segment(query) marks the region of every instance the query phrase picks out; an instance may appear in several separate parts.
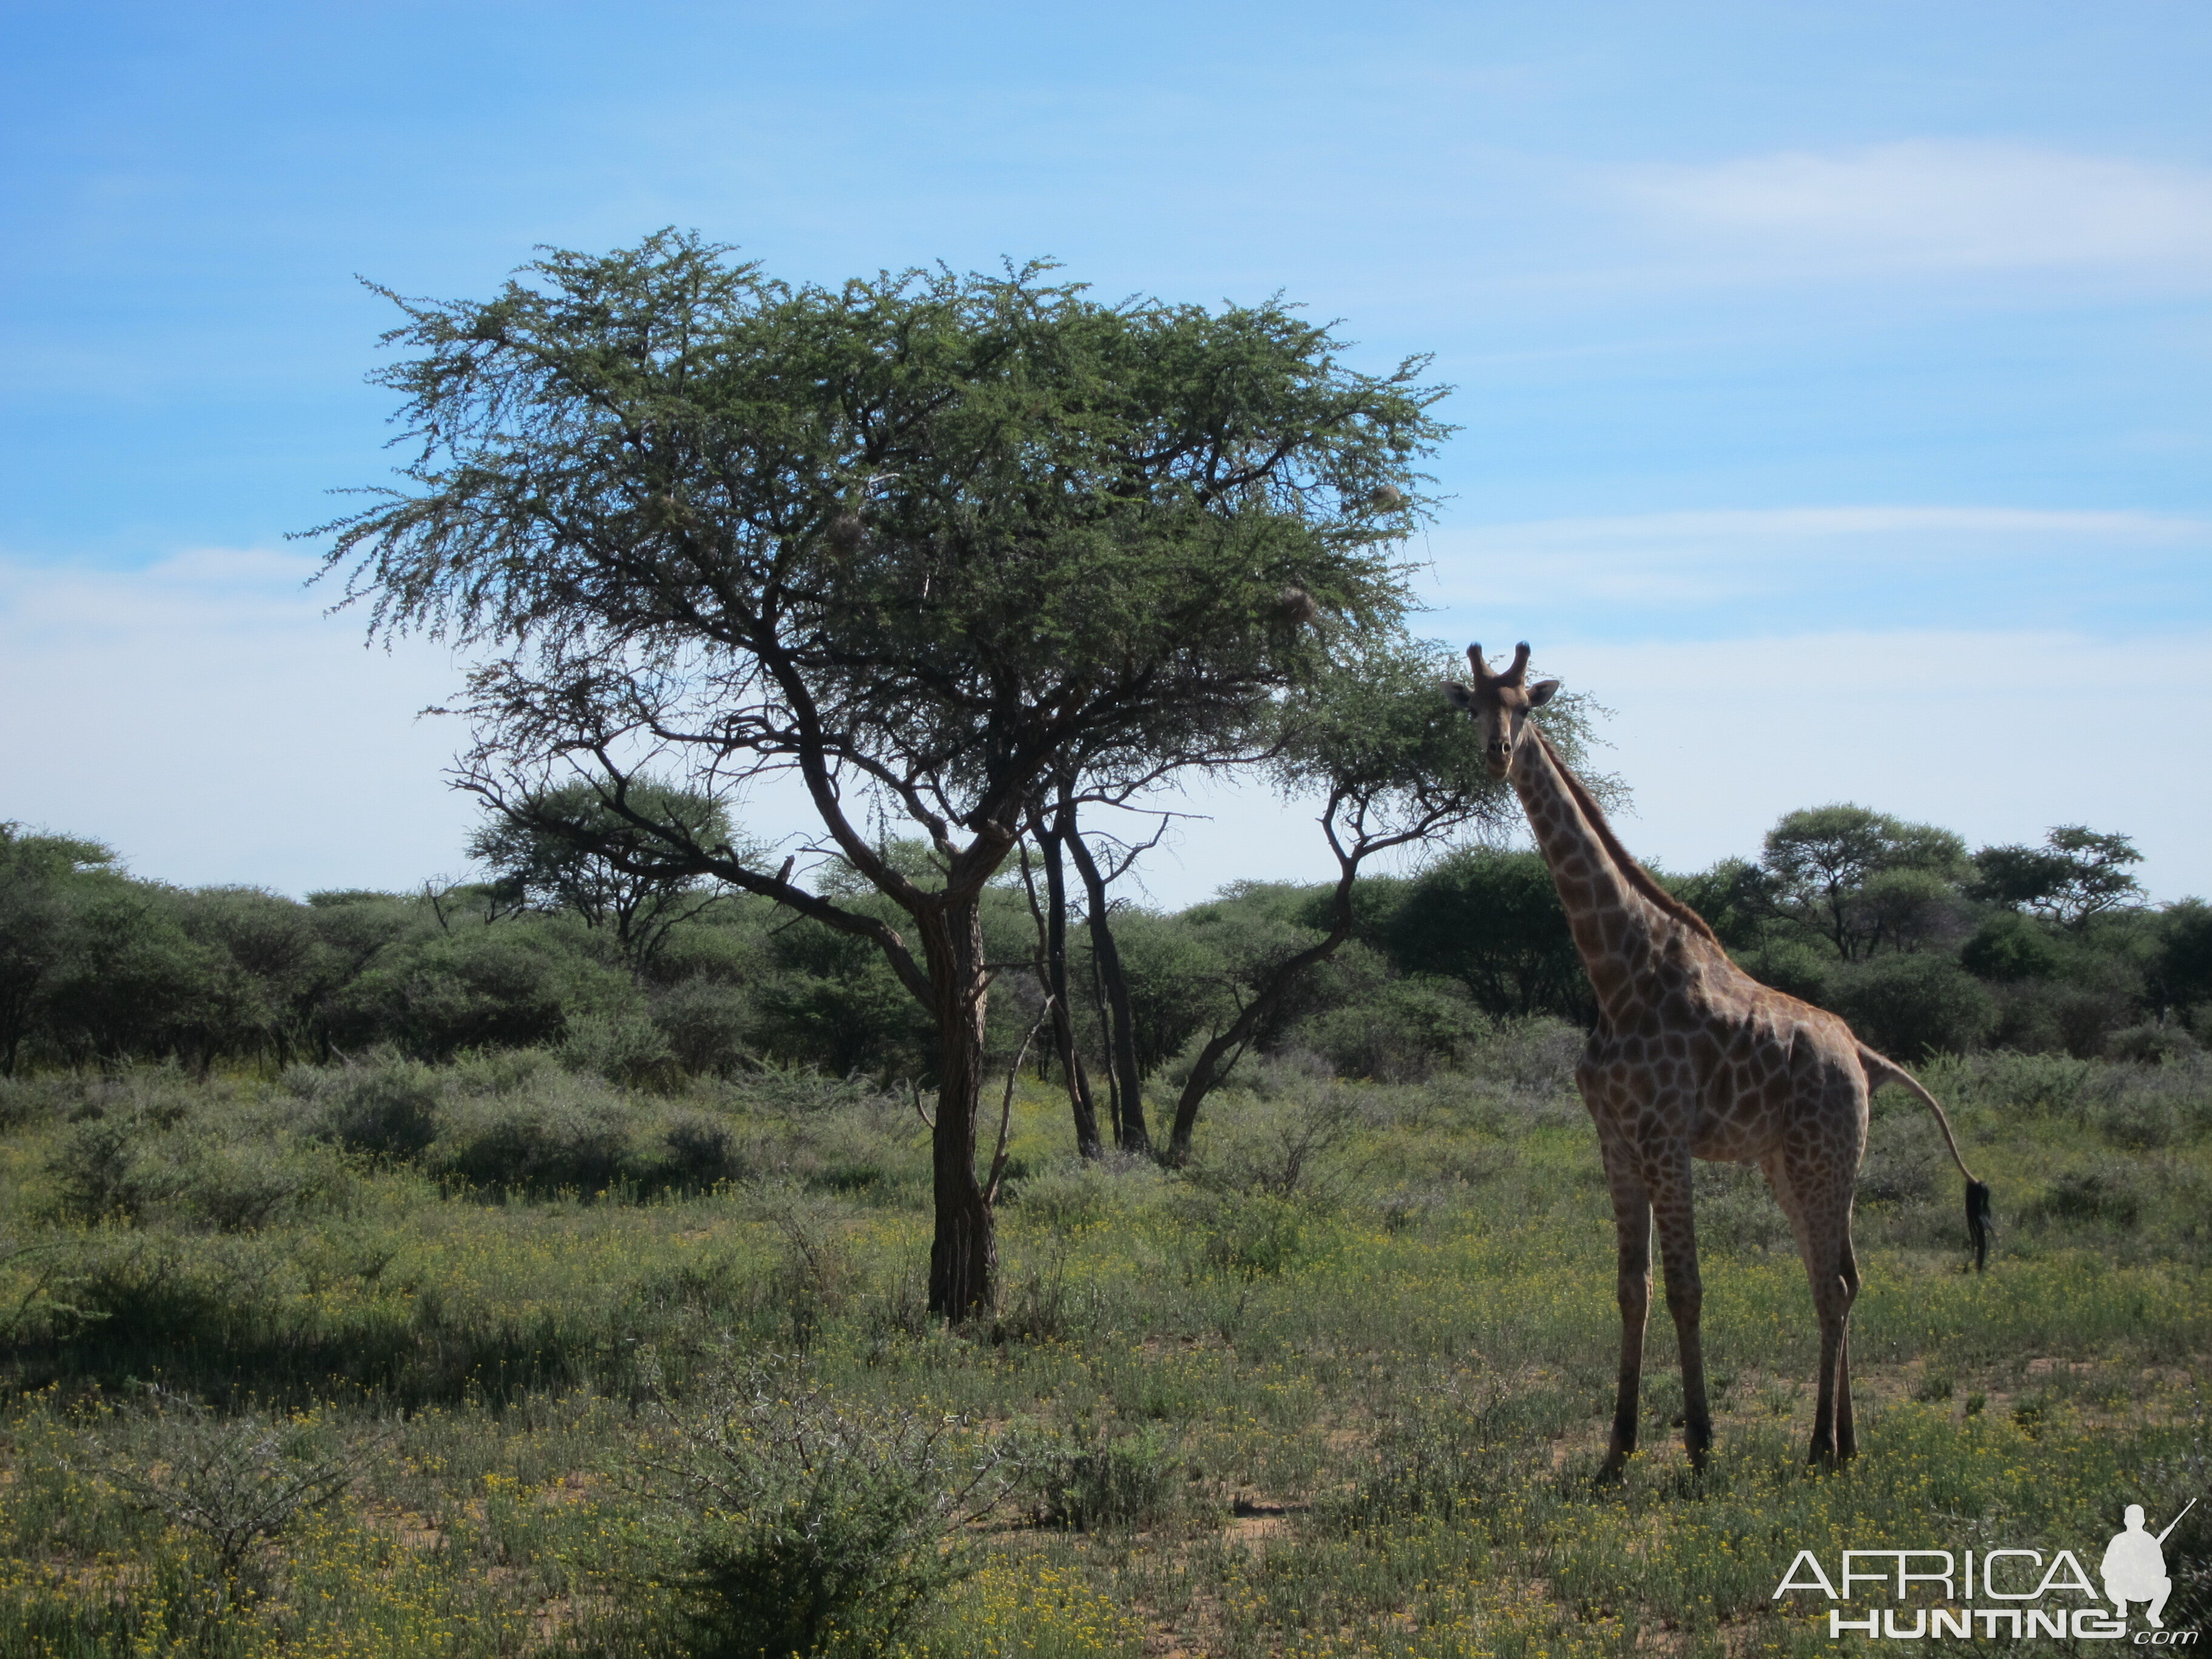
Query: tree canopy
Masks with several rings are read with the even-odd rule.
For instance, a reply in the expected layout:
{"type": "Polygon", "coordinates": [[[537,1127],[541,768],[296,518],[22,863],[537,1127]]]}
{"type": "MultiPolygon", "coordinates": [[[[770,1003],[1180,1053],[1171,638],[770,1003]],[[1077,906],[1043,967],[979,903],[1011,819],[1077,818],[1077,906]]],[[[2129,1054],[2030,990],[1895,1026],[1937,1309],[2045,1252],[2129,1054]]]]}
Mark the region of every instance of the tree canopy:
{"type": "Polygon", "coordinates": [[[631,861],[715,878],[873,942],[939,1029],[939,1221],[932,1303],[965,1312],[990,1284],[989,1219],[972,1170],[980,1024],[988,978],[975,920],[977,896],[1060,778],[1116,797],[1179,766],[1231,760],[1261,746],[1277,698],[1316,672],[1339,639],[1394,625],[1406,599],[1389,549],[1424,513],[1418,463],[1442,435],[1419,358],[1376,376],[1346,368],[1331,333],[1279,302],[1214,309],[1139,299],[1105,305],[1034,264],[990,276],[908,270],[830,288],[784,284],[696,237],[665,232],[608,256],[549,252],[487,302],[395,300],[406,319],[386,339],[411,354],[378,378],[404,397],[404,483],[330,526],[329,562],[380,633],[426,629],[478,654],[465,708],[476,730],[464,777],[495,805],[528,799],[581,775],[655,847],[631,861]],[[807,884],[802,872],[624,805],[626,782],[648,767],[708,797],[769,772],[796,771],[837,855],[903,910],[914,932],[807,884]],[[932,848],[933,868],[920,878],[884,859],[869,812],[907,818],[932,848]]]}

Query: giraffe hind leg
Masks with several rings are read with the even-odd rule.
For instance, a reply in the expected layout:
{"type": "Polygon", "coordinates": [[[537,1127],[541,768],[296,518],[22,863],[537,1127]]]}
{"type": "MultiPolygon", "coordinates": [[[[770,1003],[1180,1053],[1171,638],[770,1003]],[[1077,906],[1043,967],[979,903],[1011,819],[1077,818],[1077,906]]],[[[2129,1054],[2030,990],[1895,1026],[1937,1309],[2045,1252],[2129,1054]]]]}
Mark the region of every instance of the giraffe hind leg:
{"type": "Polygon", "coordinates": [[[1765,1161],[1769,1181],[1790,1221],[1809,1281],[1821,1339],[1816,1407],[1808,1462],[1830,1468],[1856,1455],[1855,1419],[1850,1389],[1847,1334],[1848,1317],[1860,1285],[1850,1236],[1850,1200],[1856,1164],[1850,1176],[1827,1178],[1784,1154],[1765,1161]]]}
{"type": "Polygon", "coordinates": [[[1841,1276],[1844,1287],[1844,1327],[1838,1337],[1836,1370],[1836,1456],[1838,1462],[1848,1462],[1856,1455],[1856,1449],[1849,1360],[1848,1314],[1860,1285],[1847,1219],[1842,1242],[1841,1276]]]}

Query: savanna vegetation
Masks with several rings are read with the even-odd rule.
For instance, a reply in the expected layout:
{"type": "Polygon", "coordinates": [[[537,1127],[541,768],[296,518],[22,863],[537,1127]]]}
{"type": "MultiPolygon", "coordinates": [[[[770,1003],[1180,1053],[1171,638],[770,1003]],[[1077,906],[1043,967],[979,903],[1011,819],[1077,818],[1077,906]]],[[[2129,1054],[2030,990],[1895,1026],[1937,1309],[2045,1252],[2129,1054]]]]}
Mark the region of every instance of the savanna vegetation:
{"type": "MultiPolygon", "coordinates": [[[[488,839],[489,880],[408,896],[185,893],[132,880],[93,844],[13,832],[9,901],[47,918],[49,951],[0,1099],[0,1358],[9,1381],[0,1649],[36,1654],[1490,1653],[1826,1651],[1824,1608],[1771,1595],[1795,1548],[1914,1543],[1929,1513],[1966,1538],[2101,1542],[2121,1491],[2168,1515],[2205,1486],[2212,1066],[2160,989],[2185,983],[2196,907],[2045,915],[1975,887],[1996,857],[1963,857],[1929,897],[1948,924],[1838,945],[1782,862],[1820,814],[1795,814],[1753,864],[1689,878],[1748,959],[1812,963],[1837,998],[1918,957],[1986,1000],[1977,1044],[1918,1052],[2001,1206],[1994,1270],[1971,1277],[1933,1124],[1908,1100],[1879,1098],[1858,1226],[1867,1286],[1853,1320],[1866,1452],[1840,1477],[1802,1472],[1813,1322],[1783,1218],[1751,1171],[1699,1168],[1718,1451],[1702,1477],[1670,1445],[1667,1322],[1653,1328],[1647,1444],[1620,1490],[1592,1489],[1610,1408],[1613,1268],[1598,1156],[1569,1076],[1579,1041],[1562,927],[1525,855],[1476,849],[1353,889],[1357,936],[1304,977],[1211,1101],[1183,1163],[1078,1148],[1056,1062],[1009,1067],[1042,999],[1006,975],[990,1042],[1011,1118],[999,1174],[1006,1283],[993,1310],[951,1327],[927,1310],[932,1162],[912,1003],[840,938],[699,887],[636,900],[627,938],[580,872],[564,888],[488,839]],[[2105,995],[2099,1055],[1997,1045],[2012,1010],[2105,995]],[[89,951],[133,964],[135,995],[74,1013],[89,951]],[[2055,970],[1978,976],[1990,938],[2036,940],[2055,970]],[[1483,919],[1452,947],[1451,896],[1483,919]]],[[[1115,913],[1146,1072],[1171,1082],[1258,975],[1322,934],[1333,889],[1247,888],[1180,914],[1115,913]]],[[[2168,1545],[2185,1575],[2169,1624],[2202,1617],[2205,1531],[2194,1516],[2168,1545]]],[[[1018,879],[988,890],[987,924],[1033,960],[1037,922],[1018,879]]],[[[1081,1040],[1102,1071],[1110,1019],[1085,999],[1081,1040]]]]}
{"type": "MultiPolygon", "coordinates": [[[[1928,1116],[1883,1097],[1864,1177],[1853,1354],[1865,1455],[1833,1476],[1802,1468],[1814,1322],[1781,1215],[1746,1170],[1699,1170],[1716,1457],[1692,1474],[1656,1427],[1622,1484],[1592,1489],[1613,1395],[1614,1256],[1597,1151],[1570,1082],[1589,998],[1547,870],[1507,838],[1516,811],[1439,692],[1440,653],[1409,637],[1397,545],[1428,510],[1419,465],[1445,434],[1419,358],[1367,375],[1291,308],[1098,303],[1041,266],[793,288],[694,238],[668,233],[606,257],[550,253],[485,303],[396,300],[405,462],[398,485],[317,534],[374,635],[431,632],[472,661],[458,782],[484,801],[471,880],[289,896],[138,880],[96,842],[0,827],[0,1653],[76,1656],[1553,1655],[1827,1651],[1818,1607],[1772,1594],[1796,1551],[1948,1540],[2097,1547],[2124,1492],[2165,1516],[2206,1488],[2212,912],[2141,903],[2125,837],[2076,826],[1971,854],[1955,835],[1844,805],[1790,814],[1753,858],[1668,878],[1756,975],[1847,1015],[1875,1044],[1923,1066],[1999,1200],[1996,1266],[1970,1276],[1928,1116]],[[1187,770],[1256,772],[1317,813],[1334,880],[1240,885],[1173,915],[1130,901],[1152,840],[1125,810],[1187,770]],[[755,843],[726,804],[773,774],[804,781],[821,834],[796,850],[755,843]]],[[[2175,1624],[2202,1617],[2209,1509],[2172,1534],[2175,1624]]],[[[1546,731],[1578,761],[1589,708],[1551,702],[1546,731]]],[[[1661,1321],[1646,1406],[1669,1417],[1661,1321]]]]}
{"type": "MultiPolygon", "coordinates": [[[[702,1080],[671,1094],[616,1085],[533,1048],[432,1066],[392,1053],[259,1078],[156,1067],[23,1077],[4,1085],[6,1430],[0,1646],[22,1654],[1464,1653],[1826,1651],[1822,1610],[1771,1597],[1796,1547],[1922,1542],[1923,1516],[1986,1544],[2102,1540],[2121,1492],[2170,1515],[2209,1475],[2203,1398],[2212,1075],[2200,1057],[2150,1066],[1996,1054],[1931,1064],[1977,1164],[2006,1196],[2002,1255],[1986,1278],[1963,1274],[1954,1200],[1925,1114],[1884,1097],[1862,1192],[1865,1292],[1854,1320],[1866,1453],[1840,1477],[1802,1470],[1812,1335],[1802,1277],[1772,1201],[1745,1171],[1701,1167],[1709,1352],[1721,1414],[1713,1468],[1692,1478],[1668,1442],[1664,1375],[1648,1392],[1652,1431],[1623,1488],[1593,1490],[1611,1400],[1612,1257],[1596,1152],[1567,1080],[1576,1034],[1540,1019],[1498,1026],[1455,1068],[1414,1085],[1345,1084],[1292,1057],[1255,1065],[1221,1098],[1187,1165],[1073,1156],[1059,1095],[1027,1079],[1016,1092],[1004,1204],[1008,1290],[994,1316],[953,1329],[927,1313],[927,1134],[907,1096],[775,1072],[702,1080]]],[[[2203,1563],[2205,1530],[2192,1517],[2168,1559],[2203,1563]]],[[[2201,1617],[2203,1580],[2185,1580],[2170,1623],[2201,1617]]]]}

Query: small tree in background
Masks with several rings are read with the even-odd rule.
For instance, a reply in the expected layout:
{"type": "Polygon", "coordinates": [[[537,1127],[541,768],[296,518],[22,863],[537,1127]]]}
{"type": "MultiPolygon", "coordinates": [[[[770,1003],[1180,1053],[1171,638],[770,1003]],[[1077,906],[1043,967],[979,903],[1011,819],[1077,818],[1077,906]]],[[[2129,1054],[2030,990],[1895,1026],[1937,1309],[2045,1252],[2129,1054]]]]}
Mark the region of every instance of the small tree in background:
{"type": "Polygon", "coordinates": [[[642,975],[674,927],[700,915],[721,895],[722,886],[668,861],[662,849],[672,836],[708,846],[730,845],[733,837],[726,811],[712,798],[642,780],[629,780],[619,804],[590,781],[578,781],[549,791],[511,799],[491,810],[468,844],[470,855],[492,869],[499,884],[539,908],[572,912],[594,929],[605,928],[634,974],[642,975]],[[641,829],[640,817],[665,830],[641,829]]]}
{"type": "MultiPolygon", "coordinates": [[[[1327,930],[1318,940],[1282,958],[1253,988],[1237,1013],[1202,1047],[1177,1101],[1168,1155],[1173,1160],[1187,1156],[1200,1108],[1285,994],[1312,969],[1338,951],[1355,931],[1353,890],[1362,866],[1379,853],[1476,826],[1503,834],[1518,813],[1508,785],[1488,777],[1473,726],[1445,701],[1439,688],[1449,673],[1449,660],[1429,647],[1398,641],[1341,658],[1314,679],[1288,706],[1273,770],[1286,797],[1321,795],[1320,826],[1340,872],[1329,899],[1327,930]]],[[[1545,710],[1545,730],[1571,758],[1579,757],[1587,715],[1573,700],[1556,701],[1545,710]]]]}
{"type": "Polygon", "coordinates": [[[1975,878],[1968,888],[1971,896],[2014,909],[2026,909],[2071,929],[2079,930],[2094,915],[2141,899],[2142,889],[2127,867],[2142,860],[2128,836],[2096,832],[2078,824],[2051,828],[2040,848],[2019,844],[1984,847],[1972,855],[1975,878]]]}
{"type": "Polygon", "coordinates": [[[1912,823],[1856,805],[1838,804],[1788,813],[1765,837],[1764,863],[1774,878],[1776,900],[1784,912],[1830,940],[1844,961],[1858,961],[1886,944],[1901,945],[1898,929],[1926,927],[1928,905],[1961,878],[1966,871],[1965,844],[1958,836],[1934,826],[1912,823]]]}
{"type": "Polygon", "coordinates": [[[14,1076],[25,1038],[30,1034],[41,996],[59,977],[74,945],[70,899],[78,878],[90,872],[104,872],[114,863],[115,854],[105,846],[82,839],[28,833],[17,823],[0,823],[0,1076],[14,1076]]]}
{"type": "Polygon", "coordinates": [[[402,394],[417,452],[401,489],[323,530],[379,635],[422,629],[478,654],[465,708],[477,732],[462,777],[497,806],[526,801],[581,776],[639,837],[611,861],[635,873],[688,873],[763,896],[878,947],[938,1032],[931,1308],[962,1317],[994,1299],[996,1235],[975,1158],[989,969],[981,945],[979,898],[1060,776],[1126,780],[1199,756],[1230,756],[1340,635],[1392,623],[1406,599],[1387,549],[1418,520],[1416,463],[1441,437],[1418,359],[1377,377],[1345,368],[1336,340],[1279,303],[1214,311],[1141,300],[1103,306],[1032,266],[992,276],[910,271],[829,289],[790,287],[692,237],[665,233],[607,257],[552,252],[486,303],[400,301],[406,321],[386,338],[416,354],[378,377],[402,394]],[[652,775],[718,800],[743,781],[780,773],[802,782],[832,854],[892,901],[905,926],[843,905],[785,865],[640,809],[629,791],[652,775]],[[919,878],[882,854],[894,817],[927,840],[933,867],[919,878]]]}

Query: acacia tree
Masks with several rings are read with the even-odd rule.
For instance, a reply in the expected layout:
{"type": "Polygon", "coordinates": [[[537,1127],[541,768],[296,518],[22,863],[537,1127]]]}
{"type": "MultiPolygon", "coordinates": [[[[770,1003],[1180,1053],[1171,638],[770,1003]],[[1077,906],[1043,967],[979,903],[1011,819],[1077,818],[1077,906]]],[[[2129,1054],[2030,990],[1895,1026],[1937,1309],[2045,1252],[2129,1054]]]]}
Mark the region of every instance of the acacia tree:
{"type": "MultiPolygon", "coordinates": [[[[1176,1103],[1167,1156],[1173,1162],[1187,1157],[1200,1107],[1288,992],[1351,938],[1356,923],[1352,891],[1361,866],[1378,853],[1474,826],[1503,834],[1516,820],[1509,787],[1489,777],[1473,725],[1449,704],[1439,689],[1451,671],[1449,659],[1431,647],[1387,641],[1332,661],[1285,706],[1282,734],[1272,765],[1277,782],[1287,797],[1322,797],[1321,829],[1339,867],[1322,937],[1274,963],[1251,988],[1236,1013],[1201,1048],[1176,1103]]],[[[1587,720],[1583,708],[1573,699],[1557,699],[1546,709],[1546,732],[1571,759],[1579,757],[1587,720]]]]}
{"type": "Polygon", "coordinates": [[[1921,908],[1952,888],[1966,866],[1964,842],[1954,833],[1933,826],[1910,823],[1852,804],[1837,804],[1788,813],[1765,838],[1764,863],[1774,878],[1783,911],[1829,939],[1844,961],[1860,961],[1895,934],[1899,912],[1921,908]]]}
{"type": "Polygon", "coordinates": [[[2095,915],[2142,898],[2142,888],[2126,866],[2142,862],[2142,856],[2127,836],[2094,831],[2082,825],[2062,825],[2050,829],[2041,848],[2018,844],[1983,847],[1972,856],[1977,877],[1968,888],[1969,895],[2015,909],[2025,908],[2070,929],[2079,931],[2095,915]]]}
{"type": "MultiPolygon", "coordinates": [[[[574,913],[591,928],[606,928],[633,974],[642,975],[673,928],[713,905],[721,890],[691,873],[659,869],[659,831],[648,839],[588,781],[580,780],[536,795],[511,799],[490,811],[469,842],[469,853],[493,870],[498,886],[542,908],[574,913]],[[631,868],[641,854],[646,869],[631,868]]],[[[708,845],[726,845],[732,836],[726,811],[719,802],[688,791],[631,778],[625,799],[629,810],[708,845]]]]}
{"type": "Polygon", "coordinates": [[[407,301],[389,342],[415,354],[377,377],[400,393],[416,457],[372,506],[323,527],[349,599],[370,603],[372,635],[423,630],[479,654],[465,707],[477,733],[461,778],[496,805],[584,775],[638,837],[608,854],[628,869],[708,876],[873,942],[933,1021],[938,1040],[930,1305],[955,1318],[988,1305],[995,1287],[994,1218],[974,1164],[988,986],[978,901],[1069,756],[1082,749],[1098,775],[1123,775],[1234,742],[1340,633],[1390,623],[1406,602],[1389,550],[1423,511],[1415,465],[1442,435],[1416,359],[1379,378],[1345,368],[1332,336],[1285,308],[1097,303],[1033,265],[994,276],[914,270],[827,289],[785,285],[695,237],[665,232],[609,256],[550,252],[487,302],[407,301]],[[842,905],[794,868],[642,810],[629,792],[647,771],[717,799],[746,780],[795,772],[835,855],[895,902],[906,927],[842,905]],[[870,813],[910,821],[932,848],[932,871],[917,878],[884,857],[870,813]]]}

